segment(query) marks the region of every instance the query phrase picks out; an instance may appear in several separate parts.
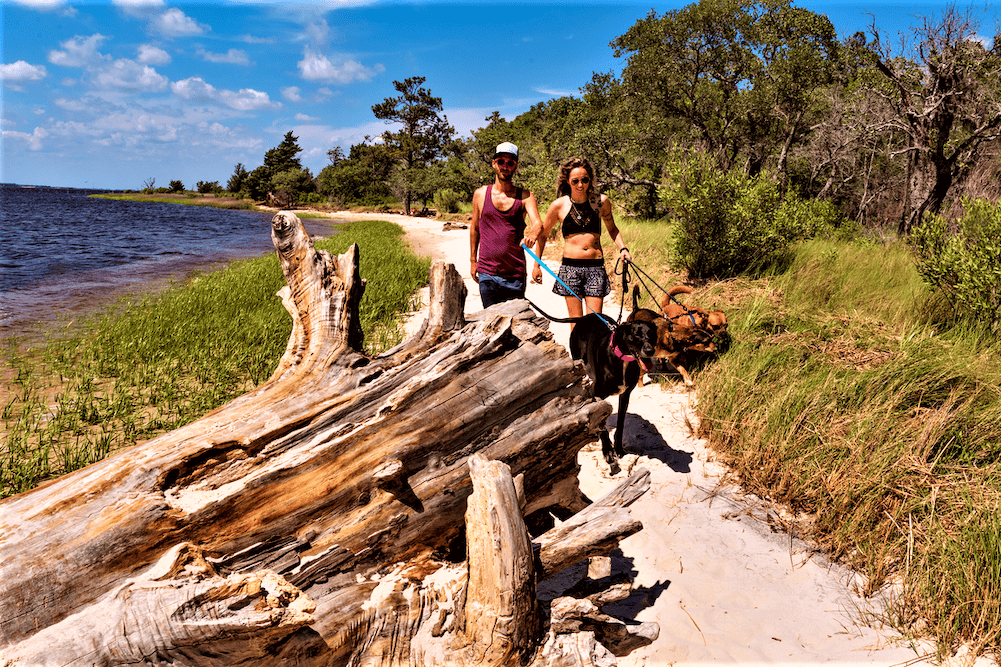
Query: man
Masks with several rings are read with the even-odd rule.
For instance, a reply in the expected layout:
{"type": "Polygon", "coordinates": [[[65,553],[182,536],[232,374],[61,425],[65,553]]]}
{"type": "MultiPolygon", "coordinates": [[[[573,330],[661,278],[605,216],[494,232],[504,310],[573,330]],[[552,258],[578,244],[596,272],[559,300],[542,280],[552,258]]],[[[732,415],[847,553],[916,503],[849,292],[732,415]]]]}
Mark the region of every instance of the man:
{"type": "Polygon", "coordinates": [[[473,194],[473,209],[470,230],[470,274],[478,284],[483,308],[505,301],[525,297],[527,274],[525,256],[520,244],[525,236],[527,214],[531,221],[531,229],[540,228],[542,224],[534,195],[529,191],[513,184],[513,178],[518,166],[518,147],[512,143],[505,141],[496,147],[492,162],[495,178],[493,184],[481,187],[473,194]]]}

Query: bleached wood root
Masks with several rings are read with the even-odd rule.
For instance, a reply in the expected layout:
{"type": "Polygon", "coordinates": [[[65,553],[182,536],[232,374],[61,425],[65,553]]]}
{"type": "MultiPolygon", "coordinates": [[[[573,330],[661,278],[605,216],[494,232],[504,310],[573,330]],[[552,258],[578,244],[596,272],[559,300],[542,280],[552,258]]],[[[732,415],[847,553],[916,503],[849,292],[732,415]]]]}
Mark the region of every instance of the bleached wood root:
{"type": "Polygon", "coordinates": [[[101,665],[196,664],[208,667],[237,664],[266,659],[286,638],[313,622],[314,603],[281,577],[269,571],[220,577],[197,549],[185,544],[174,548],[150,569],[116,588],[85,609],[41,631],[0,656],[0,665],[31,667],[59,667],[101,665]]]}

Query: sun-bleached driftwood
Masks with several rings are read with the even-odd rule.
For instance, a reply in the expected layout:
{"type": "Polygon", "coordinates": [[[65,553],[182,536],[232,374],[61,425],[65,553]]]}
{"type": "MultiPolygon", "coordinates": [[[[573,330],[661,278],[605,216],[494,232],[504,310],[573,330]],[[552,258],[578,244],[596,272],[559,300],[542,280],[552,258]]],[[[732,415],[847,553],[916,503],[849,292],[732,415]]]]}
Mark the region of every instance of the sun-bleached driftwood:
{"type": "Polygon", "coordinates": [[[314,248],[296,216],[282,211],[272,219],[273,240],[289,286],[278,293],[294,322],[286,351],[268,382],[197,421],[0,504],[0,665],[116,665],[153,663],[178,665],[515,664],[551,665],[604,664],[631,642],[651,639],[650,626],[629,626],[603,615],[593,595],[545,608],[535,598],[535,582],[582,558],[613,550],[618,540],[640,529],[625,508],[645,487],[642,473],[631,478],[612,498],[590,505],[576,487],[578,449],[594,439],[611,410],[606,402],[589,399],[584,376],[524,302],[511,302],[464,317],[465,286],[453,267],[439,263],[432,268],[429,313],[421,332],[375,359],[364,355],[357,311],[363,290],[356,246],[336,258],[314,248]],[[551,513],[570,519],[533,540],[524,519],[551,513]]]}

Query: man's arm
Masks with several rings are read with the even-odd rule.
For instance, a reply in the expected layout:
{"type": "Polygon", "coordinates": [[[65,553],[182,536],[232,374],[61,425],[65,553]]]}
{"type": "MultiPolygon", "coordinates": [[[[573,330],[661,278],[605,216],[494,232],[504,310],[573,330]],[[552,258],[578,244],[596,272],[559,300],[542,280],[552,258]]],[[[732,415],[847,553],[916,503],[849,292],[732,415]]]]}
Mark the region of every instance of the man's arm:
{"type": "Polygon", "coordinates": [[[477,267],[478,261],[479,229],[479,219],[481,214],[486,188],[481,187],[474,192],[472,204],[473,205],[472,216],[470,226],[470,274],[474,281],[478,282],[478,271],[477,267]]]}
{"type": "Polygon", "coordinates": [[[523,203],[527,215],[531,224],[526,226],[526,233],[524,238],[521,243],[530,249],[535,247],[538,235],[542,232],[543,222],[539,213],[536,199],[533,193],[526,191],[528,195],[523,198],[523,203]]]}

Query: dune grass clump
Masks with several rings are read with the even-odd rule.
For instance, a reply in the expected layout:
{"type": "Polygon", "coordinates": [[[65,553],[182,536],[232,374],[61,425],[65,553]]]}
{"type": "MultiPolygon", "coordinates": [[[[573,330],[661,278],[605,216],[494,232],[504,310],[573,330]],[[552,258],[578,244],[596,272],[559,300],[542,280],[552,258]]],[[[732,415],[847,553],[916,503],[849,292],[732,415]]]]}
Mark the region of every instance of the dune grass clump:
{"type": "MultiPolygon", "coordinates": [[[[788,254],[750,277],[694,281],[685,303],[726,310],[733,344],[727,352],[694,374],[699,400],[700,433],[746,491],[786,506],[797,517],[787,528],[812,540],[825,554],[862,574],[860,593],[881,598],[881,621],[909,636],[934,638],[942,659],[964,643],[974,651],[997,654],[1001,646],[1001,347],[995,331],[956,315],[955,304],[926,285],[908,244],[821,238],[793,243],[788,254]]],[[[665,288],[689,278],[671,248],[670,222],[617,219],[637,264],[665,288]]]]}
{"type": "Polygon", "coordinates": [[[829,555],[858,569],[866,578],[865,595],[892,590],[886,617],[904,632],[934,635],[944,656],[961,641],[983,650],[998,649],[1001,605],[995,604],[1001,561],[997,514],[1001,496],[1001,346],[982,331],[959,325],[944,330],[933,297],[924,289],[904,246],[815,242],[800,245],[788,271],[767,280],[781,297],[776,304],[748,301],[731,318],[732,348],[698,378],[702,432],[748,491],[784,504],[809,518],[813,537],[829,555]]]}
{"type": "MultiPolygon", "coordinates": [[[[9,340],[2,351],[13,373],[4,384],[0,454],[0,498],[31,489],[40,482],[95,462],[116,450],[187,424],[268,379],[283,353],[291,330],[291,319],[275,294],[285,283],[277,258],[273,254],[235,262],[221,270],[199,275],[157,294],[126,298],[40,346],[25,348],[9,340]]],[[[341,232],[315,245],[337,255],[356,242],[359,246],[361,276],[368,281],[359,308],[367,352],[377,354],[402,340],[401,315],[415,308],[414,293],[427,282],[430,260],[413,256],[398,225],[381,221],[359,221],[341,227],[341,232]]]]}

